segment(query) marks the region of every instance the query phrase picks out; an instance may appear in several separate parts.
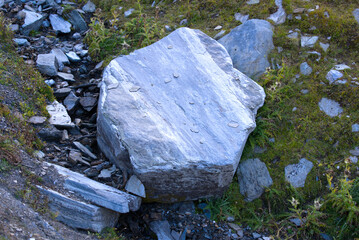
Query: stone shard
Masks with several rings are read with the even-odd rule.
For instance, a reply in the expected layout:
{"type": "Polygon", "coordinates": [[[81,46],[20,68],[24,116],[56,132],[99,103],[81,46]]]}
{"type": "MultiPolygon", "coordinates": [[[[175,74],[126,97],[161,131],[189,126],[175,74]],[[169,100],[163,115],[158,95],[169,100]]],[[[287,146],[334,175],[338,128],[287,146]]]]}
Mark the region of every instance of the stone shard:
{"type": "Polygon", "coordinates": [[[89,1],[83,6],[82,10],[89,13],[94,13],[96,9],[96,6],[93,2],[89,1]]]}
{"type": "Polygon", "coordinates": [[[300,73],[304,75],[310,75],[312,73],[312,69],[307,62],[304,62],[300,64],[300,73]]]}
{"type": "Polygon", "coordinates": [[[121,191],[117,189],[98,182],[90,179],[81,174],[74,172],[70,170],[54,164],[46,163],[47,165],[52,166],[57,170],[59,174],[65,178],[64,185],[63,187],[79,195],[88,201],[99,206],[121,213],[127,213],[130,211],[137,211],[141,204],[141,198],[121,191]]]}
{"type": "Polygon", "coordinates": [[[65,107],[63,105],[56,101],[49,105],[48,104],[46,108],[50,116],[49,123],[57,127],[69,128],[73,128],[75,126],[71,121],[71,119],[67,112],[65,107]]]}
{"type": "Polygon", "coordinates": [[[105,228],[108,227],[110,228],[115,226],[119,217],[119,213],[114,211],[73,199],[57,192],[56,191],[39,186],[37,187],[40,191],[48,197],[50,210],[57,213],[57,220],[64,223],[70,227],[100,232],[105,228]]]}
{"type": "Polygon", "coordinates": [[[136,195],[144,198],[146,197],[145,188],[141,181],[134,175],[133,175],[128,181],[125,188],[126,190],[127,191],[136,195]]]}
{"type": "Polygon", "coordinates": [[[264,20],[252,19],[233,29],[230,33],[226,35],[217,42],[221,43],[226,48],[233,61],[233,66],[246,75],[255,79],[259,78],[270,65],[267,58],[271,50],[274,49],[273,40],[273,33],[271,24],[267,21],[264,20]]]}
{"type": "Polygon", "coordinates": [[[275,3],[278,8],[278,10],[274,13],[269,16],[268,19],[273,21],[276,25],[283,24],[285,21],[287,16],[284,9],[282,5],[282,0],[275,0],[275,3]]]}
{"type": "Polygon", "coordinates": [[[92,152],[79,142],[75,141],[73,143],[75,147],[79,149],[82,152],[91,158],[95,160],[96,158],[97,160],[97,156],[92,153],[92,152]]]}
{"type": "Polygon", "coordinates": [[[54,54],[59,64],[65,65],[70,63],[69,60],[65,54],[61,49],[57,48],[51,50],[51,53],[54,54]]]}
{"type": "Polygon", "coordinates": [[[22,34],[27,35],[32,31],[38,31],[40,28],[42,23],[45,18],[46,17],[40,14],[41,13],[37,13],[30,11],[26,10],[22,10],[23,14],[24,12],[25,14],[24,24],[22,25],[21,32],[22,34]]]}
{"type": "Polygon", "coordinates": [[[336,70],[331,70],[327,73],[326,78],[329,82],[329,84],[332,84],[336,82],[336,81],[344,76],[342,73],[336,70]]]}
{"type": "Polygon", "coordinates": [[[273,182],[270,176],[267,168],[265,164],[257,158],[255,159],[249,159],[245,161],[240,163],[237,171],[239,186],[240,184],[240,190],[241,194],[245,196],[247,201],[251,201],[255,199],[260,197],[264,191],[265,187],[272,186],[273,182]]]}
{"type": "Polygon", "coordinates": [[[296,188],[300,187],[304,187],[306,178],[313,166],[313,163],[304,158],[301,158],[298,164],[294,164],[286,166],[285,169],[285,177],[288,182],[294,187],[296,188]]]}
{"type": "Polygon", "coordinates": [[[71,31],[71,24],[67,21],[63,19],[63,18],[56,14],[50,14],[49,18],[52,26],[53,30],[57,31],[55,32],[70,33],[71,31]]]}
{"type": "Polygon", "coordinates": [[[39,71],[44,74],[50,76],[56,76],[57,74],[58,67],[58,63],[56,58],[55,55],[51,54],[39,54],[37,58],[36,64],[39,71]]]}
{"type": "Polygon", "coordinates": [[[169,224],[168,221],[154,221],[149,224],[150,225],[150,229],[156,234],[158,240],[176,240],[172,237],[171,233],[171,229],[169,224]]]}
{"type": "Polygon", "coordinates": [[[319,103],[319,107],[321,111],[325,112],[325,114],[331,117],[334,117],[340,115],[343,111],[343,110],[337,102],[333,100],[325,98],[322,98],[320,102],[319,103]]]}
{"type": "Polygon", "coordinates": [[[265,93],[259,85],[233,67],[230,57],[223,46],[200,31],[187,28],[179,28],[163,39],[145,48],[136,51],[128,56],[118,57],[109,64],[104,71],[98,107],[98,144],[105,155],[120,168],[130,170],[145,185],[147,198],[151,201],[172,202],[180,200],[190,200],[222,194],[231,182],[248,135],[255,127],[255,116],[257,109],[263,105],[265,93]],[[133,86],[140,87],[138,91],[130,92],[133,86]],[[236,122],[236,127],[232,127],[227,124],[236,122]],[[172,78],[170,82],[164,82],[168,78],[172,78]]]}
{"type": "Polygon", "coordinates": [[[66,14],[66,15],[68,19],[72,24],[77,32],[84,32],[88,30],[88,27],[85,21],[77,10],[72,10],[70,13],[66,14]]]}
{"type": "Polygon", "coordinates": [[[301,39],[301,47],[314,47],[315,44],[319,38],[318,36],[302,36],[301,39]]]}

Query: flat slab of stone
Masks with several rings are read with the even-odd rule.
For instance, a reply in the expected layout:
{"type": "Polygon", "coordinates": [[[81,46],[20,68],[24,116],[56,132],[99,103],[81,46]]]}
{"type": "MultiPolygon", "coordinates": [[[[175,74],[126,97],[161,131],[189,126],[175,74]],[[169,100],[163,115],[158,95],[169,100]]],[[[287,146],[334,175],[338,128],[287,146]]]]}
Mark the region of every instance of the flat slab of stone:
{"type": "Polygon", "coordinates": [[[36,65],[39,71],[44,74],[50,76],[56,76],[57,74],[58,67],[58,63],[56,58],[55,55],[50,53],[51,54],[39,54],[37,58],[36,65]]]}
{"type": "Polygon", "coordinates": [[[68,33],[71,32],[71,28],[72,24],[67,21],[63,19],[63,18],[56,14],[50,14],[49,18],[53,29],[54,30],[58,32],[64,33],[68,33]]]}
{"type": "Polygon", "coordinates": [[[325,98],[322,98],[320,102],[319,103],[319,107],[321,111],[325,112],[325,114],[331,117],[339,116],[343,111],[343,110],[337,102],[333,100],[325,98]]]}
{"type": "Polygon", "coordinates": [[[275,0],[275,3],[278,8],[278,10],[274,13],[269,16],[268,19],[273,21],[276,25],[283,24],[285,22],[287,15],[282,5],[282,0],[275,0]]]}
{"type": "Polygon", "coordinates": [[[75,126],[74,123],[71,122],[71,119],[67,112],[65,107],[63,105],[56,101],[54,101],[54,102],[46,107],[47,110],[50,115],[49,123],[52,124],[57,127],[70,128],[74,127],[75,126]]]}
{"type": "Polygon", "coordinates": [[[31,31],[36,31],[40,28],[42,23],[45,18],[42,14],[26,10],[23,10],[21,11],[25,13],[25,16],[24,23],[21,28],[21,33],[28,36],[31,31]]]}
{"type": "Polygon", "coordinates": [[[255,127],[255,115],[258,108],[262,106],[265,95],[263,89],[255,82],[234,68],[230,57],[223,46],[200,31],[187,28],[179,28],[163,39],[147,47],[111,61],[104,71],[98,107],[98,145],[105,155],[120,168],[132,170],[145,187],[148,200],[166,202],[181,201],[221,195],[231,182],[239,162],[242,151],[249,134],[255,127]]]}
{"type": "Polygon", "coordinates": [[[69,60],[65,54],[61,49],[57,48],[51,50],[51,53],[55,55],[55,56],[58,61],[58,63],[63,64],[63,65],[71,63],[69,61],[69,60]]]}
{"type": "Polygon", "coordinates": [[[61,222],[62,222],[71,227],[76,228],[98,232],[100,232],[107,227],[111,228],[115,226],[119,217],[119,213],[102,207],[100,207],[80,201],[72,199],[51,189],[47,189],[38,185],[37,187],[40,191],[48,197],[50,210],[55,213],[57,213],[56,219],[61,222]]]}
{"type": "Polygon", "coordinates": [[[144,198],[146,197],[145,188],[141,181],[134,175],[133,176],[132,175],[128,181],[127,181],[125,189],[129,192],[136,195],[144,198]]]}
{"type": "Polygon", "coordinates": [[[73,10],[67,14],[65,15],[72,24],[77,32],[83,32],[87,31],[88,27],[85,21],[77,10],[73,10]]]}
{"type": "Polygon", "coordinates": [[[257,78],[265,72],[266,68],[270,66],[268,59],[268,55],[273,48],[274,50],[273,39],[273,33],[271,24],[268,21],[256,19],[252,19],[233,29],[230,33],[226,35],[217,42],[221,43],[225,47],[231,57],[233,62],[233,66],[246,75],[255,79],[257,78]]]}
{"type": "Polygon", "coordinates": [[[300,187],[304,187],[306,178],[313,166],[313,163],[304,158],[301,158],[298,164],[294,164],[286,166],[285,169],[285,177],[288,182],[291,183],[292,186],[296,188],[300,187]]]}
{"type": "Polygon", "coordinates": [[[319,38],[318,36],[302,36],[301,39],[301,47],[314,47],[315,44],[319,38]]]}
{"type": "Polygon", "coordinates": [[[141,198],[121,191],[117,189],[98,182],[90,179],[85,176],[62,167],[54,164],[46,163],[47,164],[54,167],[58,172],[61,175],[65,178],[64,185],[63,187],[74,192],[82,197],[86,200],[92,203],[105,208],[110,209],[116,212],[123,213],[127,213],[130,211],[137,211],[141,204],[141,198]]]}

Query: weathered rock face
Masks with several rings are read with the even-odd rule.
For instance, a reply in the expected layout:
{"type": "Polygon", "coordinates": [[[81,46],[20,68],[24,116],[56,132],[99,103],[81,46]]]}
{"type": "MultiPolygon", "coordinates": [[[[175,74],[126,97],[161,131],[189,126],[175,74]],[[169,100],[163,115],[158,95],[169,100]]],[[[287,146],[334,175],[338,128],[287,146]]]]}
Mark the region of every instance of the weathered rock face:
{"type": "Polygon", "coordinates": [[[255,127],[255,116],[257,109],[263,105],[265,94],[262,88],[249,78],[234,68],[230,57],[223,46],[200,31],[181,27],[165,38],[148,47],[138,50],[127,56],[115,58],[104,71],[98,107],[98,144],[106,156],[119,167],[125,169],[136,175],[145,187],[147,199],[164,202],[171,202],[220,195],[230,183],[237,167],[248,135],[255,127]]]}
{"type": "Polygon", "coordinates": [[[235,28],[228,34],[223,37],[219,41],[227,50],[233,61],[233,66],[246,75],[255,79],[257,78],[265,72],[266,68],[270,66],[267,58],[270,51],[274,48],[272,35],[273,35],[272,27],[270,23],[264,20],[253,19],[247,21],[243,24],[235,28]]]}

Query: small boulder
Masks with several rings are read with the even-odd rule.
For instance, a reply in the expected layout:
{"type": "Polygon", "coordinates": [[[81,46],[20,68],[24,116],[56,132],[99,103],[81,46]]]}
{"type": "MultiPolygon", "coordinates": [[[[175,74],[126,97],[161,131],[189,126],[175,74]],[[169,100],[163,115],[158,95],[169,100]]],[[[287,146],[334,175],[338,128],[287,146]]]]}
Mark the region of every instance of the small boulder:
{"type": "Polygon", "coordinates": [[[39,54],[37,58],[36,64],[39,71],[44,74],[50,76],[56,76],[57,74],[58,67],[58,63],[56,58],[54,54],[39,54]]]}
{"type": "Polygon", "coordinates": [[[77,10],[72,10],[72,11],[66,14],[66,15],[68,19],[72,24],[77,32],[84,32],[88,30],[88,27],[85,21],[77,10]]]}
{"type": "Polygon", "coordinates": [[[306,75],[306,76],[311,74],[312,73],[312,69],[307,62],[304,62],[300,64],[300,72],[302,75],[306,75]]]}
{"type": "Polygon", "coordinates": [[[94,13],[96,9],[96,6],[93,2],[89,1],[82,7],[82,10],[85,12],[91,13],[94,13]]]}
{"type": "Polygon", "coordinates": [[[38,31],[40,28],[45,17],[41,14],[26,10],[23,10],[20,12],[24,13],[25,16],[24,23],[22,26],[21,31],[22,34],[27,35],[32,31],[38,31]]]}
{"type": "Polygon", "coordinates": [[[226,48],[233,61],[233,66],[243,73],[252,78],[256,79],[265,72],[265,71],[270,65],[267,58],[271,50],[274,49],[273,40],[273,33],[271,24],[268,21],[255,19],[252,19],[247,21],[243,24],[233,29],[230,33],[226,35],[217,42],[221,43],[226,48]]]}
{"type": "Polygon", "coordinates": [[[301,39],[301,47],[314,47],[315,44],[319,38],[318,36],[302,36],[301,39]]]}
{"type": "Polygon", "coordinates": [[[343,74],[340,72],[336,70],[331,70],[327,73],[326,78],[329,82],[329,84],[332,84],[339,79],[343,77],[343,74]]]}
{"type": "Polygon", "coordinates": [[[79,62],[81,61],[81,59],[75,52],[71,51],[67,53],[66,54],[66,55],[71,62],[76,62],[74,63],[79,62]]]}
{"type": "Polygon", "coordinates": [[[70,63],[68,58],[62,50],[58,48],[56,48],[51,50],[51,53],[54,54],[59,64],[64,65],[68,64],[70,63]]]}
{"type": "Polygon", "coordinates": [[[326,98],[322,98],[320,102],[319,101],[319,106],[320,110],[325,112],[328,116],[333,117],[340,115],[343,111],[343,110],[338,103],[333,100],[328,99],[326,98]]]}
{"type": "Polygon", "coordinates": [[[46,107],[47,110],[50,115],[49,123],[54,125],[54,126],[66,128],[72,128],[75,126],[74,125],[71,121],[71,119],[63,105],[56,101],[54,101],[54,102],[46,107]]]}
{"type": "Polygon", "coordinates": [[[44,123],[45,123],[47,118],[46,117],[38,116],[33,116],[27,121],[30,123],[36,125],[40,125],[44,123]]]}
{"type": "Polygon", "coordinates": [[[246,197],[246,201],[252,201],[255,199],[260,197],[264,191],[265,188],[271,186],[273,182],[270,176],[267,168],[265,164],[257,158],[255,159],[249,159],[244,161],[240,163],[237,171],[239,186],[240,184],[240,193],[246,197]]]}
{"type": "Polygon", "coordinates": [[[313,167],[313,163],[304,158],[301,158],[298,164],[294,164],[286,166],[285,169],[285,177],[288,182],[294,187],[296,188],[300,187],[304,187],[306,178],[309,173],[313,167]]]}

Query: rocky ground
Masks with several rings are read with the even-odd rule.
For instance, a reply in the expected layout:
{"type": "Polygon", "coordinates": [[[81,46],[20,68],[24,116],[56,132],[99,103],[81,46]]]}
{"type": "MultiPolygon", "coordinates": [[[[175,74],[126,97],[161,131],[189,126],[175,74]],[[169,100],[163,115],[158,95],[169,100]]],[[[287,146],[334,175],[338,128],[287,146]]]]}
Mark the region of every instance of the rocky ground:
{"type": "MultiPolygon", "coordinates": [[[[37,159],[31,158],[23,152],[21,156],[23,168],[8,169],[9,174],[1,174],[0,201],[3,206],[0,210],[1,227],[0,232],[5,239],[93,239],[101,236],[69,228],[54,220],[49,211],[41,208],[47,200],[29,185],[40,184],[64,194],[68,191],[57,185],[57,176],[61,182],[62,177],[54,173],[51,167],[46,167],[43,162],[53,163],[85,175],[89,178],[120,190],[127,191],[126,184],[130,177],[105,158],[98,148],[96,140],[97,130],[96,124],[99,89],[104,62],[94,62],[89,54],[89,46],[83,42],[89,30],[90,19],[94,14],[96,6],[92,4],[80,4],[64,1],[4,1],[0,1],[0,6],[6,20],[14,34],[13,40],[16,45],[18,54],[23,58],[26,64],[38,69],[45,79],[46,84],[51,86],[58,105],[50,104],[48,110],[52,116],[49,121],[43,115],[33,116],[27,120],[34,127],[45,144],[42,150],[34,153],[37,159]],[[26,204],[13,196],[19,196],[26,204]]],[[[168,239],[271,239],[272,235],[263,228],[257,232],[245,225],[239,224],[232,215],[225,215],[225,221],[218,222],[212,221],[207,202],[183,202],[174,204],[153,204],[143,203],[138,211],[120,215],[118,222],[113,225],[118,230],[114,233],[127,239],[168,239]]],[[[307,62],[313,66],[314,58],[322,59],[322,55],[326,55],[330,39],[319,38],[313,34],[301,34],[297,28],[284,33],[292,42],[300,42],[302,48],[321,47],[307,52],[308,60],[302,59],[298,73],[293,79],[293,83],[301,81],[301,77],[308,76],[319,68],[314,69],[307,62]]],[[[354,75],[350,77],[346,69],[356,69],[356,63],[339,64],[339,59],[333,69],[324,73],[328,85],[345,86],[349,85],[354,88],[358,83],[354,75]]],[[[298,164],[286,165],[285,172],[286,177],[299,168],[303,171],[293,184],[300,187],[304,186],[307,175],[313,167],[312,163],[302,157],[298,164]]],[[[281,6],[271,12],[270,20],[277,24],[281,24],[286,20],[299,19],[301,15],[310,10],[299,8],[295,9],[287,16],[281,6]]],[[[343,109],[338,102],[322,96],[316,104],[327,116],[335,117],[343,113],[343,109]]],[[[16,102],[20,98],[17,93],[7,86],[0,84],[0,90],[9,102],[16,102]]],[[[262,162],[253,159],[253,164],[247,167],[243,164],[239,170],[239,174],[245,175],[253,169],[261,169],[262,162]]],[[[300,89],[301,96],[307,95],[312,89],[304,83],[300,89]]],[[[243,22],[248,19],[248,15],[236,13],[235,20],[243,22]]],[[[356,163],[358,154],[355,148],[349,155],[351,162],[356,163]]],[[[257,146],[252,156],[263,154],[267,149],[257,146]]],[[[220,26],[214,31],[216,40],[224,35],[220,26]]],[[[268,171],[264,165],[263,175],[267,176],[266,185],[272,185],[268,171]]],[[[351,121],[351,132],[358,132],[358,125],[351,121]]],[[[1,130],[11,127],[6,121],[2,121],[1,130]]],[[[276,46],[275,53],[280,55],[284,48],[276,46]]],[[[302,111],[299,106],[293,108],[291,112],[302,111]]],[[[179,24],[187,25],[183,15],[179,24]]],[[[255,192],[250,200],[256,199],[259,192],[255,192]]],[[[248,7],[257,2],[253,0],[247,2],[248,7]]],[[[247,72],[255,77],[258,72],[247,72]]],[[[123,14],[132,15],[131,9],[123,14]]],[[[281,141],[271,138],[270,143],[281,141]]],[[[324,233],[322,239],[330,239],[324,233]]],[[[275,157],[271,163],[278,164],[275,157]]],[[[171,27],[166,25],[166,30],[170,31],[171,27]]],[[[299,227],[301,222],[293,224],[299,227]]],[[[272,64],[273,69],[279,67],[272,64]]]]}

